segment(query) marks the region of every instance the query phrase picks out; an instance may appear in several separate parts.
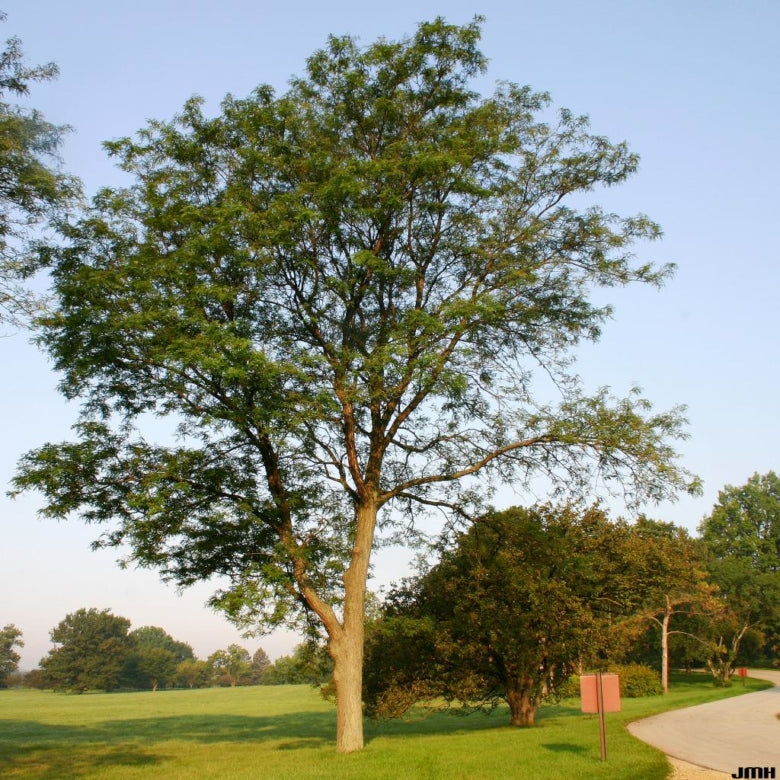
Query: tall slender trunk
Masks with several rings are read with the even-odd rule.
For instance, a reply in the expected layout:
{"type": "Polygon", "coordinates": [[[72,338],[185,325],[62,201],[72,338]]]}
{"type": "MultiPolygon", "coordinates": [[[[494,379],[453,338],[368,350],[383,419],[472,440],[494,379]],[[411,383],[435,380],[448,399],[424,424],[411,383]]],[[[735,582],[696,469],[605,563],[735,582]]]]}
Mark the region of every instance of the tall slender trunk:
{"type": "Polygon", "coordinates": [[[334,661],[333,679],[336,691],[337,718],[336,741],[337,752],[347,753],[363,749],[364,743],[363,730],[362,689],[363,632],[361,626],[350,631],[344,630],[341,637],[335,641],[331,640],[330,651],[334,661]]]}
{"type": "Polygon", "coordinates": [[[337,730],[336,747],[338,752],[348,753],[362,749],[364,744],[363,732],[362,683],[364,640],[364,612],[367,575],[376,521],[377,507],[373,500],[357,507],[356,514],[356,536],[350,565],[344,575],[344,608],[343,619],[338,629],[330,634],[329,651],[334,662],[333,678],[336,691],[337,711],[337,730]]]}
{"type": "Polygon", "coordinates": [[[663,616],[661,630],[661,638],[662,668],[661,673],[663,694],[668,694],[669,678],[669,648],[668,644],[669,634],[669,627],[672,614],[672,607],[668,596],[666,597],[667,606],[663,616]]]}

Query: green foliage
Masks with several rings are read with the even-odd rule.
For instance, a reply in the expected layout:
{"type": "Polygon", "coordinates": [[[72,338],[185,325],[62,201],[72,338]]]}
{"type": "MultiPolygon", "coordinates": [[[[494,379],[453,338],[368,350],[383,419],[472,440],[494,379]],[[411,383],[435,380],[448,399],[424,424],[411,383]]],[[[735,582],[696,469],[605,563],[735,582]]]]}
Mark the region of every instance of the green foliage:
{"type": "Polygon", "coordinates": [[[159,648],[170,652],[175,658],[177,662],[194,658],[193,649],[189,644],[175,640],[164,629],[154,626],[145,626],[131,631],[129,637],[135,649],[159,648]]]}
{"type": "Polygon", "coordinates": [[[18,670],[18,663],[21,657],[14,648],[25,646],[22,637],[22,631],[13,624],[7,624],[0,631],[0,687],[4,687],[9,676],[18,670]]]}
{"type": "Polygon", "coordinates": [[[50,633],[52,642],[56,645],[40,663],[47,685],[55,689],[79,693],[94,689],[111,690],[120,686],[124,669],[131,651],[131,643],[127,633],[131,623],[126,618],[115,616],[107,609],[102,610],[82,608],[66,616],[50,633]]]}
{"type": "MultiPolygon", "coordinates": [[[[5,47],[0,53],[0,321],[20,324],[38,307],[35,298],[19,284],[28,271],[19,242],[27,236],[30,227],[52,218],[62,209],[71,205],[78,195],[78,181],[57,170],[57,152],[66,128],[52,125],[38,112],[7,102],[7,95],[27,96],[31,82],[52,80],[57,74],[57,67],[52,63],[35,67],[25,66],[20,39],[13,37],[6,41],[5,47]]],[[[0,22],[5,20],[5,14],[0,11],[0,22]]]]}
{"type": "Polygon", "coordinates": [[[579,698],[581,694],[580,689],[580,676],[576,674],[572,674],[558,685],[556,691],[560,699],[564,699],[579,698]]]}
{"type": "Polygon", "coordinates": [[[611,665],[608,671],[619,674],[621,696],[627,698],[634,698],[648,696],[654,696],[663,694],[663,687],[657,670],[642,664],[625,664],[623,665],[611,665]]]}
{"type": "MultiPolygon", "coordinates": [[[[444,671],[437,652],[440,627],[435,616],[419,615],[411,603],[404,608],[391,608],[392,612],[383,617],[378,617],[367,625],[363,683],[363,694],[367,715],[377,718],[398,718],[419,702],[434,699],[445,694],[444,671]],[[403,614],[411,607],[412,614],[403,614]]],[[[405,600],[413,599],[413,593],[408,591],[405,600]]],[[[397,599],[400,594],[397,590],[391,597],[397,599]]]]}

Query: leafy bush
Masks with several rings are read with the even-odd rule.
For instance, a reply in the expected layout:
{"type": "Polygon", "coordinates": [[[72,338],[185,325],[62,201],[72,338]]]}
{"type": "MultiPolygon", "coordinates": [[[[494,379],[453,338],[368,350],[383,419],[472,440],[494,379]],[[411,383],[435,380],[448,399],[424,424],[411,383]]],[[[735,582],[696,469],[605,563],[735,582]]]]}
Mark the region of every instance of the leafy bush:
{"type": "MultiPolygon", "coordinates": [[[[634,698],[663,694],[659,673],[655,670],[648,666],[639,664],[626,664],[624,665],[612,665],[609,669],[609,673],[615,673],[619,675],[621,697],[634,698]]],[[[570,676],[567,680],[558,686],[555,692],[560,698],[580,698],[580,677],[575,674],[570,676]]]]}
{"type": "Polygon", "coordinates": [[[611,665],[610,672],[619,674],[621,696],[627,698],[634,698],[646,696],[662,695],[663,691],[659,673],[655,670],[648,666],[639,664],[611,665]]]}
{"type": "Polygon", "coordinates": [[[561,698],[579,698],[580,694],[580,677],[574,673],[563,682],[557,686],[555,693],[561,698]]]}

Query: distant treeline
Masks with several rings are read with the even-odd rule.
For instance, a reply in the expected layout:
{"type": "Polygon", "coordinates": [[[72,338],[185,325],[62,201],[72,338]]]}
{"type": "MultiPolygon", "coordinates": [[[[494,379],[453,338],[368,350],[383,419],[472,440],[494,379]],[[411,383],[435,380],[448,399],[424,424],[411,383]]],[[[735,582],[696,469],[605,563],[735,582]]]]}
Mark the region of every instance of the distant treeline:
{"type": "Polygon", "coordinates": [[[11,623],[0,630],[0,687],[28,687],[80,693],[92,690],[110,691],[124,689],[149,690],[219,686],[297,684],[303,683],[322,684],[330,677],[332,665],[325,649],[312,643],[299,644],[291,656],[282,656],[273,663],[261,646],[251,656],[247,649],[236,644],[215,652],[205,660],[198,659],[190,645],[172,638],[163,628],[151,626],[130,630],[130,621],[107,610],[78,609],[67,616],[51,631],[53,647],[34,670],[24,673],[18,670],[19,656],[14,647],[23,646],[21,630],[11,623]]]}

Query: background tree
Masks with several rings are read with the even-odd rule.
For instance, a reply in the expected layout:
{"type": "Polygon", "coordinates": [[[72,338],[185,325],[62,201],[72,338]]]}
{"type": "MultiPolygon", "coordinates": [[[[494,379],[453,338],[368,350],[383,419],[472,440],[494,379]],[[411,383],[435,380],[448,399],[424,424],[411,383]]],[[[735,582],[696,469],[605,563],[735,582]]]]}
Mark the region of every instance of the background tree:
{"type": "MultiPolygon", "coordinates": [[[[707,644],[707,664],[713,674],[716,684],[727,686],[736,667],[743,641],[749,636],[754,643],[762,626],[776,627],[780,610],[780,584],[777,574],[757,572],[746,560],[733,557],[729,557],[722,560],[712,559],[708,562],[712,580],[718,589],[719,598],[704,624],[706,631],[703,637],[707,644]]],[[[765,641],[762,634],[761,644],[765,641]]]]}
{"type": "Polygon", "coordinates": [[[616,602],[613,580],[608,575],[615,539],[625,527],[613,524],[599,507],[580,512],[570,507],[535,507],[530,509],[514,508],[483,517],[457,539],[457,548],[444,552],[441,562],[420,578],[409,591],[397,592],[390,603],[391,630],[370,631],[366,669],[366,691],[369,708],[381,711],[388,704],[397,715],[400,703],[411,704],[413,695],[442,696],[469,704],[484,703],[492,707],[499,699],[508,702],[513,726],[531,726],[543,697],[555,689],[585,657],[605,657],[611,605],[616,602]],[[398,655],[402,664],[392,668],[398,655]]]}
{"type": "Polygon", "coordinates": [[[337,749],[346,752],[363,747],[361,685],[366,582],[377,533],[403,538],[420,511],[445,506],[469,515],[493,479],[520,484],[541,472],[567,491],[591,487],[596,476],[634,502],[697,486],[678,466],[670,442],[683,433],[680,409],[657,413],[637,392],[618,400],[603,390],[588,397],[571,369],[570,352],[580,341],[596,339],[611,310],[590,297],[594,289],[637,282],[660,284],[670,271],[633,260],[633,242],[657,238],[660,229],[645,216],[619,217],[589,204],[592,189],[618,184],[635,172],[639,159],[626,147],[589,132],[587,120],[564,110],[551,118],[548,96],[509,83],[483,99],[468,86],[487,64],[478,47],[481,19],[460,28],[436,19],[401,41],[382,40],[361,50],[351,38],[332,38],[281,97],[263,85],[245,100],[226,97],[219,117],[206,119],[196,98],[171,123],[153,121],[139,135],[106,145],[134,182],[126,189],[100,192],[81,221],[62,227],[67,244],[40,251],[53,276],[57,310],[40,322],[42,343],[63,375],[62,392],[85,401],[77,442],[45,446],[24,458],[15,486],[43,490],[49,517],[77,514],[90,522],[112,524],[100,543],[126,546],[132,559],[183,585],[222,574],[230,584],[213,601],[242,626],[276,625],[298,619],[319,624],[327,635],[337,694],[337,749]],[[180,424],[180,444],[152,443],[138,429],[152,411],[180,424]]]}
{"type": "Polygon", "coordinates": [[[0,687],[4,687],[9,676],[18,670],[18,664],[21,657],[15,650],[16,647],[23,647],[24,643],[22,639],[22,631],[13,624],[7,624],[0,631],[0,687]]]}
{"type": "Polygon", "coordinates": [[[282,656],[267,668],[262,679],[263,684],[275,685],[284,684],[306,684],[322,686],[330,680],[333,672],[333,663],[325,646],[312,641],[307,641],[295,646],[292,656],[282,656]]]}
{"type": "MultiPolygon", "coordinates": [[[[73,203],[78,196],[79,186],[77,180],[58,171],[58,153],[66,127],[52,125],[37,111],[7,102],[8,95],[19,97],[28,95],[30,83],[54,79],[58,72],[55,63],[31,67],[24,63],[20,40],[14,37],[7,40],[0,57],[0,321],[21,324],[37,309],[36,298],[20,284],[27,271],[21,241],[26,238],[30,227],[41,223],[73,203]]],[[[5,21],[6,15],[0,11],[0,21],[5,21]]]]}
{"type": "Polygon", "coordinates": [[[130,620],[116,616],[107,609],[102,610],[82,608],[66,616],[50,633],[52,642],[56,645],[40,663],[48,686],[58,689],[79,693],[94,689],[110,690],[119,688],[126,662],[131,651],[131,645],[128,635],[130,620]]]}
{"type": "Polygon", "coordinates": [[[728,485],[718,493],[718,500],[709,516],[704,518],[699,528],[701,536],[714,558],[719,560],[735,558],[748,562],[758,573],[780,573],[780,477],[771,471],[764,475],[753,474],[744,486],[736,487],[728,485]]]}
{"type": "Polygon", "coordinates": [[[774,660],[780,640],[780,479],[772,471],[764,475],[754,474],[743,487],[727,486],[721,491],[710,515],[704,518],[699,529],[710,555],[708,566],[713,581],[718,588],[723,602],[715,614],[710,636],[711,650],[708,662],[717,680],[727,685],[736,664],[742,641],[748,633],[759,629],[766,633],[767,660],[774,660]]]}
{"type": "Polygon", "coordinates": [[[199,659],[186,659],[177,665],[174,679],[176,684],[184,687],[193,688],[207,686],[210,680],[211,670],[207,662],[199,659]]]}
{"type": "Polygon", "coordinates": [[[232,644],[226,649],[217,651],[208,657],[207,662],[211,668],[214,680],[220,684],[227,685],[231,687],[242,684],[246,684],[251,680],[252,668],[249,652],[244,648],[236,644],[232,644]]]}
{"type": "Polygon", "coordinates": [[[146,626],[132,631],[129,635],[132,650],[125,667],[125,679],[131,687],[149,688],[156,691],[160,685],[165,686],[173,681],[178,667],[182,661],[194,659],[194,653],[189,645],[175,640],[160,627],[146,626]]]}
{"type": "Polygon", "coordinates": [[[698,540],[691,539],[686,530],[673,525],[641,517],[636,524],[627,527],[619,557],[622,562],[621,571],[615,575],[622,581],[621,608],[626,617],[619,627],[641,626],[646,620],[654,623],[659,630],[659,651],[662,692],[668,693],[669,678],[670,636],[679,632],[672,628],[672,618],[676,614],[706,609],[714,604],[714,589],[709,580],[706,563],[706,551],[698,540]]]}
{"type": "Polygon", "coordinates": [[[273,664],[264,649],[260,646],[255,652],[252,657],[251,665],[252,667],[252,682],[256,684],[261,684],[265,671],[273,664]]]}

